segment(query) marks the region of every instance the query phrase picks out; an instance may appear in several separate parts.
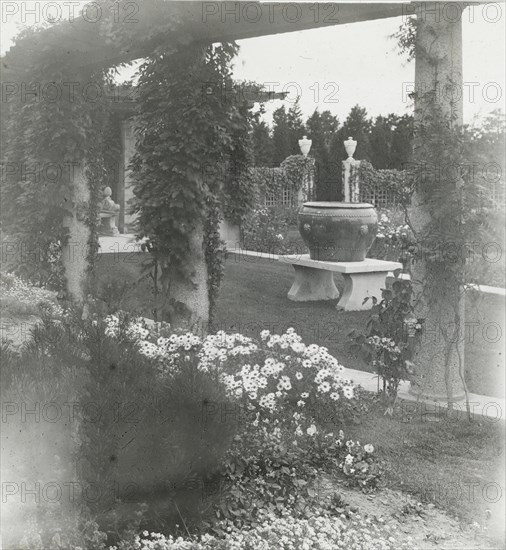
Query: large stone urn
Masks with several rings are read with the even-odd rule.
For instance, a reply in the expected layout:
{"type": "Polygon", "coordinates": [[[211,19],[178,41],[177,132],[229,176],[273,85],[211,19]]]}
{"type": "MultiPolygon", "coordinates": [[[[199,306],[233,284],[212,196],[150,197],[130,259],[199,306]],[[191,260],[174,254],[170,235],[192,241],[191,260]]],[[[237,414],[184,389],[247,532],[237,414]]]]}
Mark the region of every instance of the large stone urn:
{"type": "Polygon", "coordinates": [[[306,202],[300,209],[298,215],[298,225],[300,233],[309,250],[311,259],[320,261],[353,262],[363,261],[376,236],[378,219],[373,205],[366,203],[323,202],[306,202]]]}

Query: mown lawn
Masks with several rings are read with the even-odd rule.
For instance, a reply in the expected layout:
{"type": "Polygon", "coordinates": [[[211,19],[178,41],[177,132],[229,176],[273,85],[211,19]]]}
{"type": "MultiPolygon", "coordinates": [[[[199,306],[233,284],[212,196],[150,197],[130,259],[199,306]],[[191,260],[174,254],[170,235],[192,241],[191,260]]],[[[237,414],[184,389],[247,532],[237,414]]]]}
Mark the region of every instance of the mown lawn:
{"type": "Polygon", "coordinates": [[[384,406],[377,400],[361,418],[359,424],[351,424],[345,428],[346,437],[373,444],[384,464],[385,470],[384,482],[387,487],[412,495],[425,505],[432,504],[447,511],[467,524],[477,523],[487,526],[491,536],[497,540],[504,536],[505,470],[504,443],[504,422],[493,422],[481,419],[469,423],[462,414],[453,420],[443,413],[437,416],[423,407],[416,409],[414,403],[400,402],[392,418],[383,415],[384,406]]]}
{"type": "MultiPolygon", "coordinates": [[[[369,312],[340,312],[335,309],[336,301],[302,303],[292,302],[286,298],[293,281],[293,267],[274,260],[229,254],[225,261],[225,274],[220,290],[214,324],[215,330],[236,331],[257,338],[261,330],[266,329],[279,333],[290,327],[294,327],[306,343],[314,343],[327,347],[345,367],[369,371],[368,365],[348,352],[348,333],[354,328],[363,329],[368,318],[369,312]]],[[[504,345],[506,330],[504,318],[504,298],[493,296],[486,297],[470,292],[466,295],[465,358],[466,378],[470,392],[495,397],[505,397],[504,345]]],[[[152,318],[152,286],[148,276],[140,277],[143,254],[101,254],[97,267],[97,275],[102,286],[101,297],[113,309],[121,308],[152,318]]],[[[335,274],[336,286],[342,291],[343,281],[341,275],[335,274]]]]}
{"type": "MultiPolygon", "coordinates": [[[[215,320],[215,328],[227,331],[236,331],[255,337],[265,328],[278,333],[293,326],[306,343],[314,343],[326,347],[344,366],[360,370],[369,370],[368,365],[348,352],[348,334],[353,328],[364,329],[369,312],[340,312],[335,309],[336,302],[293,302],[287,299],[287,293],[293,281],[293,267],[274,260],[243,256],[229,255],[225,264],[225,275],[220,291],[215,320]]],[[[504,306],[494,297],[484,299],[480,296],[470,295],[466,301],[465,354],[466,378],[470,392],[504,398],[504,347],[505,329],[504,322],[499,313],[504,306]]],[[[338,289],[342,292],[343,280],[337,273],[335,279],[338,289]]]]}

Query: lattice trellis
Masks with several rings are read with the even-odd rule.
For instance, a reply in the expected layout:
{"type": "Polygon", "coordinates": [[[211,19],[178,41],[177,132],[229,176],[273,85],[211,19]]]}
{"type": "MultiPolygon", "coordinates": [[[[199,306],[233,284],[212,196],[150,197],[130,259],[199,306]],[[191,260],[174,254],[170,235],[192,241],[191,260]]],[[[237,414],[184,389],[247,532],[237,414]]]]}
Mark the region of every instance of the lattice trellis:
{"type": "Polygon", "coordinates": [[[285,188],[280,191],[282,192],[274,193],[269,193],[265,195],[264,203],[266,207],[280,206],[287,207],[297,207],[297,195],[293,189],[294,188],[285,188]]]}
{"type": "Polygon", "coordinates": [[[400,202],[398,195],[393,190],[385,189],[376,189],[363,186],[366,188],[361,187],[359,194],[359,202],[363,202],[373,204],[377,208],[388,208],[397,206],[400,202]]]}

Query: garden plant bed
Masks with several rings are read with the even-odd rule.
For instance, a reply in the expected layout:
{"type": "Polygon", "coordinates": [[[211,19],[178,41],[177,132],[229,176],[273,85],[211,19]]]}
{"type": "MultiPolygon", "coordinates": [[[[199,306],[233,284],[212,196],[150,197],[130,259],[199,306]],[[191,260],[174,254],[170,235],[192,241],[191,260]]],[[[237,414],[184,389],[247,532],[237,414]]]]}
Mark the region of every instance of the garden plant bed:
{"type": "MultiPolygon", "coordinates": [[[[277,537],[293,528],[311,529],[319,538],[329,529],[338,547],[347,548],[351,542],[365,549],[374,548],[367,542],[379,536],[389,550],[396,548],[499,548],[504,536],[502,522],[504,456],[502,452],[504,442],[503,423],[479,418],[470,423],[463,418],[447,418],[445,413],[428,415],[412,402],[398,401],[391,417],[385,416],[385,405],[377,395],[346,387],[351,383],[344,372],[341,397],[311,401],[287,400],[272,419],[264,418],[267,426],[242,415],[233,416],[233,422],[218,414],[215,406],[210,408],[205,433],[212,429],[221,435],[238,431],[219,468],[220,489],[217,502],[213,496],[202,503],[208,513],[218,509],[217,518],[235,525],[229,537],[240,537],[243,529],[253,542],[267,536],[263,529],[271,530],[271,535],[277,537]],[[292,421],[299,422],[300,412],[307,414],[303,430],[298,424],[294,434],[292,421]],[[263,527],[261,511],[268,505],[268,527],[263,527]],[[328,408],[334,398],[346,408],[328,408]],[[252,525],[236,523],[237,517],[253,521],[252,525]],[[348,405],[346,395],[351,391],[352,401],[348,405]]],[[[164,387],[147,363],[165,339],[157,340],[156,326],[148,323],[149,330],[142,327],[142,320],[136,322],[128,330],[121,346],[115,343],[120,318],[113,315],[105,318],[105,334],[109,338],[96,348],[96,329],[86,319],[92,311],[78,313],[69,327],[87,326],[87,352],[76,355],[77,347],[64,345],[69,335],[62,331],[63,341],[43,338],[38,342],[43,349],[32,348],[26,359],[37,365],[41,351],[47,368],[53,364],[53,354],[63,354],[60,358],[65,371],[68,359],[86,362],[92,375],[88,391],[94,391],[97,398],[109,403],[111,390],[120,399],[129,403],[140,399],[138,411],[149,411],[135,428],[127,424],[120,426],[117,421],[96,431],[93,423],[82,424],[92,441],[99,442],[98,435],[109,432],[107,457],[115,456],[119,471],[133,458],[137,464],[139,488],[147,487],[138,494],[138,506],[146,502],[145,515],[135,531],[159,531],[161,537],[173,532],[195,541],[195,533],[201,533],[192,501],[202,500],[201,488],[192,477],[186,478],[193,490],[184,491],[175,501],[174,493],[151,495],[148,484],[174,474],[174,466],[184,480],[186,459],[178,465],[168,460],[176,433],[166,433],[181,423],[158,423],[153,404],[163,404],[157,399],[150,403],[155,386],[163,397],[170,391],[175,392],[166,403],[172,407],[180,397],[187,407],[197,407],[201,413],[189,415],[198,423],[188,425],[181,433],[192,434],[197,430],[202,413],[200,397],[190,405],[195,386],[187,384],[185,360],[191,361],[190,355],[183,360],[180,380],[176,377],[164,387]],[[150,464],[159,452],[157,467],[142,470],[140,458],[149,447],[150,464]],[[133,339],[145,337],[153,329],[152,343],[145,342],[133,353],[133,339]],[[136,429],[142,442],[124,447],[124,438],[129,439],[136,429]],[[181,510],[191,531],[193,536],[178,527],[181,510]],[[117,365],[132,383],[125,386],[117,376],[117,365]],[[171,442],[164,452],[160,437],[171,442]],[[115,450],[115,436],[120,447],[115,450]],[[183,503],[188,496],[188,507],[183,503]]],[[[306,399],[310,395],[296,392],[316,391],[317,376],[336,360],[322,348],[293,343],[301,340],[288,327],[293,324],[310,340],[303,314],[304,308],[299,311],[298,323],[290,323],[287,313],[282,323],[279,310],[269,326],[267,320],[218,326],[229,334],[211,336],[205,355],[211,363],[216,361],[218,346],[237,364],[226,367],[235,384],[235,377],[245,382],[252,363],[263,359],[240,359],[245,344],[262,347],[268,355],[274,351],[278,360],[289,361],[287,353],[308,352],[306,366],[292,369],[294,394],[306,399]],[[296,371],[306,369],[304,376],[296,371]],[[309,371],[316,377],[313,383],[309,371]],[[247,337],[255,337],[256,344],[247,337]]],[[[267,308],[277,304],[272,295],[255,304],[254,300],[257,288],[250,284],[250,301],[241,298],[241,272],[236,272],[233,281],[237,295],[225,285],[223,297],[242,302],[247,313],[255,312],[254,305],[267,308]]],[[[118,515],[124,527],[135,517],[137,505],[120,505],[112,513],[118,515]]],[[[174,336],[180,349],[191,350],[188,338],[200,347],[198,336],[174,336]]],[[[47,311],[61,320],[54,326],[64,330],[61,319],[72,320],[55,304],[47,311]]],[[[218,387],[207,386],[211,403],[222,403],[223,395],[218,387]]],[[[280,264],[264,261],[260,271],[275,277],[280,264]]],[[[14,363],[12,373],[15,380],[18,370],[32,367],[14,363]]],[[[37,438],[39,428],[48,429],[36,423],[29,427],[37,438]]],[[[242,268],[246,263],[228,264],[228,278],[234,267],[242,268]]],[[[204,456],[197,450],[183,447],[192,456],[204,456]]],[[[112,532],[104,523],[102,535],[97,530],[96,538],[112,532]]],[[[122,550],[138,548],[135,543],[125,542],[122,550]]],[[[164,412],[175,411],[183,415],[181,407],[176,406],[164,412]]],[[[204,515],[204,530],[213,528],[204,515]]],[[[54,385],[48,377],[46,390],[50,391],[54,385]]],[[[328,323],[330,318],[322,315],[318,322],[328,323]]],[[[313,341],[319,343],[320,333],[313,333],[313,341]]],[[[56,381],[61,374],[57,368],[52,375],[56,381]]],[[[336,356],[342,341],[334,342],[336,356]]],[[[271,359],[272,368],[278,368],[276,360],[271,359]]],[[[161,548],[179,549],[181,547],[168,545],[161,548]]],[[[357,325],[364,320],[359,316],[354,320],[357,325]]],[[[31,390],[38,392],[42,389],[35,385],[31,390]]],[[[71,443],[61,436],[61,444],[71,443]]],[[[201,548],[196,541],[191,550],[201,548]]],[[[216,540],[227,535],[220,531],[216,540]]],[[[225,411],[238,411],[229,405],[225,411]]],[[[316,309],[328,315],[325,308],[316,309]]],[[[228,550],[226,545],[215,548],[228,550]]],[[[9,427],[15,431],[15,422],[9,427]]]]}
{"type": "MultiPolygon", "coordinates": [[[[306,342],[324,346],[347,368],[370,371],[368,365],[360,358],[350,353],[348,334],[353,329],[364,329],[369,312],[339,312],[335,310],[336,301],[315,302],[309,303],[291,302],[285,296],[293,281],[293,269],[288,265],[283,265],[275,260],[235,255],[229,255],[225,265],[225,275],[217,304],[215,323],[217,329],[237,330],[256,338],[261,330],[265,327],[273,332],[280,332],[293,326],[306,342]]],[[[504,397],[504,371],[502,351],[504,347],[504,335],[495,343],[484,340],[482,331],[485,326],[482,314],[492,307],[487,303],[483,304],[480,299],[466,301],[466,322],[475,327],[473,342],[470,337],[465,339],[466,376],[469,392],[498,397],[504,397]]],[[[336,274],[335,281],[338,290],[342,293],[343,279],[336,274]]],[[[500,310],[502,305],[495,306],[500,310]]]]}
{"type": "MultiPolygon", "coordinates": [[[[370,367],[360,358],[349,352],[349,332],[353,329],[363,330],[368,317],[369,312],[338,312],[335,307],[338,300],[319,302],[292,302],[285,297],[294,279],[292,266],[280,264],[276,258],[268,259],[242,255],[229,254],[225,262],[225,274],[217,303],[214,325],[215,330],[239,331],[246,335],[257,338],[263,328],[279,333],[290,327],[295,328],[305,342],[325,346],[345,367],[370,372],[370,367]]],[[[466,332],[465,349],[466,378],[469,391],[476,394],[503,397],[505,392],[503,359],[504,333],[496,334],[490,325],[490,340],[498,338],[498,342],[488,341],[482,336],[488,322],[497,323],[503,328],[505,322],[499,317],[503,308],[500,302],[494,304],[495,298],[483,298],[470,291],[466,306],[466,320],[470,330],[466,332]],[[484,319],[483,315],[493,310],[497,311],[491,319],[484,319]],[[471,329],[475,337],[470,339],[471,329]]],[[[101,298],[108,303],[109,310],[125,309],[152,319],[152,284],[146,274],[139,282],[144,254],[103,254],[97,265],[97,273],[101,286],[101,298]]],[[[335,283],[340,293],[345,283],[340,275],[336,273],[335,283]]]]}

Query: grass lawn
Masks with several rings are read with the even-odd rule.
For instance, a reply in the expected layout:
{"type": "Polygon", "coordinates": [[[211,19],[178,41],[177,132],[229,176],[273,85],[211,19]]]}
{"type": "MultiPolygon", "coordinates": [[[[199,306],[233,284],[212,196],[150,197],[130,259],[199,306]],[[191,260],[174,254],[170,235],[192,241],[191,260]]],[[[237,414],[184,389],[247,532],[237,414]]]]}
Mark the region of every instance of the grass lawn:
{"type": "MultiPolygon", "coordinates": [[[[220,291],[215,319],[215,328],[227,331],[237,331],[256,338],[265,328],[277,333],[293,326],[306,343],[314,343],[326,347],[346,367],[361,370],[370,370],[366,363],[348,352],[348,334],[353,328],[364,329],[369,312],[344,312],[335,310],[336,301],[314,302],[293,302],[287,299],[287,293],[293,281],[293,267],[273,260],[233,255],[229,255],[225,265],[225,275],[220,291]]],[[[504,322],[499,312],[505,307],[494,297],[485,299],[478,297],[466,300],[465,362],[467,383],[472,393],[500,397],[504,397],[504,322]]],[[[340,293],[343,288],[343,278],[336,273],[335,281],[340,293]]]]}
{"type": "MultiPolygon", "coordinates": [[[[261,330],[268,329],[272,332],[279,333],[290,327],[294,327],[306,343],[314,343],[326,347],[346,367],[365,371],[370,370],[367,364],[348,352],[348,334],[353,328],[364,329],[369,312],[342,312],[335,309],[336,301],[314,302],[301,303],[288,300],[287,295],[293,281],[293,267],[273,260],[229,254],[225,262],[225,275],[220,290],[213,329],[238,332],[257,338],[261,330]]],[[[504,339],[506,334],[504,316],[504,299],[496,296],[485,296],[470,292],[466,296],[465,365],[468,388],[472,393],[504,398],[505,388],[504,355],[504,339]]],[[[103,285],[101,295],[103,300],[109,303],[111,309],[124,309],[152,318],[151,284],[148,278],[139,279],[144,254],[102,254],[96,268],[101,285],[112,283],[109,287],[103,285]]],[[[335,279],[338,290],[343,291],[343,278],[337,273],[335,279]]]]}
{"type": "Polygon", "coordinates": [[[493,423],[481,419],[471,423],[467,421],[427,415],[423,407],[414,412],[414,403],[400,402],[392,418],[383,416],[384,406],[377,401],[370,408],[368,413],[362,416],[359,424],[352,424],[345,428],[346,437],[373,444],[385,466],[384,482],[388,488],[412,495],[422,503],[443,509],[467,524],[477,523],[488,526],[488,532],[493,539],[500,540],[504,535],[504,493],[505,487],[504,422],[493,423]]]}

